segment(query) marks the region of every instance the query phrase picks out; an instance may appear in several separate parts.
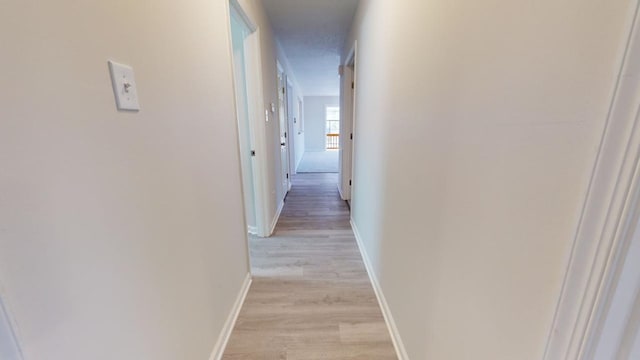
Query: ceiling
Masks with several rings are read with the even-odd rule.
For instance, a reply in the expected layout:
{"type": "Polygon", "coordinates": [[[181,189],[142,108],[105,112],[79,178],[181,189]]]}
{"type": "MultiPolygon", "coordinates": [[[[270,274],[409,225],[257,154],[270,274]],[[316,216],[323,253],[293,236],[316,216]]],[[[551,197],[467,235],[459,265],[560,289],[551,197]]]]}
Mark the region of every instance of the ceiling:
{"type": "Polygon", "coordinates": [[[271,21],[274,32],[288,59],[301,90],[305,96],[324,95],[339,95],[338,69],[341,51],[348,35],[357,6],[359,0],[263,0],[268,15],[271,21]]]}

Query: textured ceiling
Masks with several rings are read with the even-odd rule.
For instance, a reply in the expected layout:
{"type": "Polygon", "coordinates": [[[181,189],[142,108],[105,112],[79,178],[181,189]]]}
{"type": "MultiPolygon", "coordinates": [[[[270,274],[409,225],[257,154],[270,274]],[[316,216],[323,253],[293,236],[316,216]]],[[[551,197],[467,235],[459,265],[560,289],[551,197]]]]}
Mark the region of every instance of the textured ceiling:
{"type": "Polygon", "coordinates": [[[353,17],[357,8],[358,0],[263,0],[268,15],[271,21],[274,32],[290,63],[303,93],[307,96],[316,95],[339,95],[339,85],[338,68],[341,51],[349,31],[353,17]]]}

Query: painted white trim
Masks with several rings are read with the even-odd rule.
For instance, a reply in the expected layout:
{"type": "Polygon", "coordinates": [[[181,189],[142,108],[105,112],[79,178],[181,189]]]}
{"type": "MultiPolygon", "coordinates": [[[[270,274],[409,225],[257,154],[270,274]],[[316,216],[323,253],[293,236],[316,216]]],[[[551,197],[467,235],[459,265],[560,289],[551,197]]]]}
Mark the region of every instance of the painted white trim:
{"type": "Polygon", "coordinates": [[[269,199],[268,194],[271,192],[266,180],[268,177],[269,172],[267,164],[267,155],[269,152],[267,144],[267,134],[266,123],[270,109],[265,108],[265,99],[263,89],[263,68],[261,52],[261,39],[260,28],[252,36],[252,46],[255,52],[254,62],[251,65],[256,74],[256,82],[253,86],[256,101],[255,108],[256,112],[252,118],[256,126],[254,136],[256,154],[255,159],[257,162],[256,170],[254,174],[254,181],[257,201],[256,208],[261,210],[257,227],[259,231],[259,236],[269,236],[268,220],[269,208],[269,199]]]}
{"type": "MultiPolygon", "coordinates": [[[[232,82],[233,94],[233,108],[234,116],[236,119],[235,133],[237,141],[236,152],[239,160],[242,156],[242,153],[240,143],[240,127],[238,121],[239,116],[238,109],[238,101],[236,96],[237,92],[236,79],[236,71],[235,67],[233,43],[232,26],[232,16],[233,18],[236,14],[244,20],[237,8],[239,5],[236,0],[230,0],[225,2],[226,6],[227,18],[227,27],[229,44],[229,55],[231,59],[230,66],[231,75],[233,80],[232,82]]],[[[243,207],[243,222],[250,233],[251,226],[249,226],[246,211],[244,208],[246,196],[246,190],[243,185],[241,195],[243,207]]],[[[243,184],[244,176],[242,166],[238,168],[239,181],[243,184]]],[[[257,222],[258,210],[256,206],[255,212],[256,222],[257,222]]]]}
{"type": "Polygon", "coordinates": [[[244,10],[238,0],[229,0],[229,3],[249,28],[250,32],[254,32],[259,28],[254,24],[256,24],[244,10]]]}
{"type": "Polygon", "coordinates": [[[248,226],[247,228],[247,232],[250,234],[254,235],[258,235],[257,227],[255,226],[248,226]]]}
{"type": "Polygon", "coordinates": [[[398,360],[409,360],[405,347],[402,341],[391,311],[374,271],[369,257],[357,227],[352,218],[350,222],[360,252],[366,269],[377,299],[380,306],[396,352],[398,360]]]}
{"type": "Polygon", "coordinates": [[[356,158],[357,126],[357,97],[359,84],[359,80],[357,75],[360,67],[357,65],[359,61],[358,41],[355,40],[351,51],[347,58],[347,64],[352,64],[353,68],[352,75],[352,80],[354,84],[353,92],[352,97],[353,95],[351,114],[352,118],[351,125],[351,132],[354,136],[351,140],[351,151],[350,174],[351,186],[347,181],[349,195],[347,196],[350,203],[354,201],[354,190],[356,182],[356,174],[355,170],[356,158]]]}
{"type": "Polygon", "coordinates": [[[288,84],[288,76],[278,58],[276,58],[277,74],[278,113],[278,123],[277,121],[279,136],[278,143],[285,143],[284,147],[286,164],[283,164],[282,157],[282,146],[279,147],[280,153],[280,185],[285,185],[281,187],[283,194],[283,200],[291,186],[290,154],[289,139],[286,134],[290,132],[288,108],[289,89],[288,84]],[[280,104],[280,96],[282,96],[282,104],[280,104]],[[282,126],[284,122],[284,131],[282,126]],[[289,173],[289,177],[285,176],[289,173]],[[282,80],[283,84],[280,83],[282,80]],[[284,172],[287,174],[282,174],[284,172]]]}
{"type": "Polygon", "coordinates": [[[287,108],[286,115],[287,131],[286,144],[288,156],[289,175],[288,182],[288,190],[290,190],[292,186],[292,176],[297,173],[295,149],[296,145],[295,134],[295,110],[292,103],[295,103],[295,99],[293,99],[296,92],[295,86],[289,74],[285,72],[286,76],[286,104],[287,108]]]}
{"type": "Polygon", "coordinates": [[[357,67],[356,63],[357,53],[357,41],[354,41],[353,47],[350,50],[343,64],[339,66],[340,80],[340,99],[341,117],[340,132],[345,135],[340,137],[339,172],[339,189],[342,200],[351,200],[353,186],[348,184],[351,179],[353,185],[354,176],[354,148],[356,133],[355,134],[356,99],[357,83],[352,92],[351,83],[356,83],[356,75],[357,67]],[[353,134],[353,139],[346,135],[353,134]]]}
{"type": "Polygon", "coordinates": [[[268,232],[268,236],[271,236],[274,232],[278,221],[284,206],[284,200],[281,200],[278,207],[277,211],[272,221],[269,233],[268,232]]]}
{"type": "Polygon", "coordinates": [[[589,359],[584,354],[594,330],[593,325],[597,318],[603,291],[606,287],[607,272],[611,262],[611,255],[615,253],[620,243],[620,232],[632,182],[634,171],[637,165],[640,146],[640,132],[636,131],[639,116],[638,107],[640,103],[640,82],[638,78],[640,71],[640,38],[638,20],[638,0],[631,2],[630,16],[627,23],[628,35],[624,50],[620,56],[620,69],[593,171],[567,264],[565,275],[551,328],[549,333],[544,356],[544,360],[576,360],[589,359]]]}
{"type": "Polygon", "coordinates": [[[345,199],[343,193],[342,194],[342,189],[339,183],[338,182],[337,187],[338,191],[341,199],[346,201],[347,200],[349,199],[345,199]]]}
{"type": "Polygon", "coordinates": [[[209,359],[210,360],[221,360],[230,337],[245,300],[252,282],[251,274],[248,273],[241,288],[236,300],[226,321],[209,359]]]}
{"type": "Polygon", "coordinates": [[[638,167],[636,167],[632,188],[621,224],[619,241],[614,247],[599,297],[592,328],[587,338],[583,358],[588,359],[638,359],[638,357],[629,357],[627,353],[634,341],[636,330],[640,324],[640,300],[638,296],[640,289],[640,262],[634,261],[640,250],[640,228],[638,223],[640,212],[640,189],[638,167]]]}
{"type": "MultiPolygon", "coordinates": [[[[231,17],[233,12],[244,21],[251,32],[245,40],[245,54],[250,54],[246,59],[246,78],[249,101],[248,112],[252,128],[251,135],[256,154],[253,158],[253,177],[255,200],[256,227],[258,236],[268,236],[268,196],[269,191],[266,181],[268,171],[266,163],[267,159],[266,130],[264,114],[263,73],[260,29],[237,0],[230,0],[226,2],[227,20],[227,27],[229,39],[229,54],[232,59],[233,51],[231,28],[231,17]]],[[[231,75],[235,78],[235,73],[233,69],[233,60],[230,64],[231,75]]],[[[241,153],[238,144],[237,151],[239,157],[241,153]]],[[[235,79],[232,83],[235,95],[235,79]]],[[[234,110],[236,108],[234,95],[234,110]]],[[[242,180],[241,169],[239,175],[242,180]]],[[[244,203],[244,191],[243,193],[243,205],[244,203]]],[[[245,224],[247,223],[245,214],[245,224]]]]}
{"type": "MultiPolygon", "coordinates": [[[[298,96],[297,101],[298,108],[298,112],[300,124],[299,129],[300,127],[300,134],[304,134],[304,122],[305,118],[304,113],[304,101],[302,96],[298,96]]],[[[299,161],[297,167],[302,160],[302,156],[299,161]]],[[[304,151],[306,149],[303,149],[303,153],[304,151]]],[[[305,145],[306,147],[306,142],[305,145]]]]}

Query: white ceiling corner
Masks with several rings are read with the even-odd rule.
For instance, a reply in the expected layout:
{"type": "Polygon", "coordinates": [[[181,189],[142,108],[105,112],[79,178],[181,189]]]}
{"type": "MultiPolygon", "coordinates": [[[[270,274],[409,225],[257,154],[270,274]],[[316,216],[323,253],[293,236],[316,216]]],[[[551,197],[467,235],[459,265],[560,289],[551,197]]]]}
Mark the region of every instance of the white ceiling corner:
{"type": "Polygon", "coordinates": [[[358,0],[263,0],[266,11],[271,21],[275,35],[286,55],[302,91],[305,96],[322,95],[339,95],[339,83],[338,68],[340,60],[340,53],[345,42],[358,4],[358,0]]]}

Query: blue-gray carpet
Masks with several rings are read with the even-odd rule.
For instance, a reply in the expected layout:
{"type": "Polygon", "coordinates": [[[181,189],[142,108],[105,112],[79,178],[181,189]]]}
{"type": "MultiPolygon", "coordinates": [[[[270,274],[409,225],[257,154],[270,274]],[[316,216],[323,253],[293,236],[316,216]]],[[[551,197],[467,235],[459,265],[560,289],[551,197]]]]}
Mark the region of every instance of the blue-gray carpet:
{"type": "Polygon", "coordinates": [[[339,154],[338,150],[326,150],[328,151],[309,152],[305,152],[297,170],[298,173],[335,173],[339,172],[339,160],[338,156],[339,154]]]}

